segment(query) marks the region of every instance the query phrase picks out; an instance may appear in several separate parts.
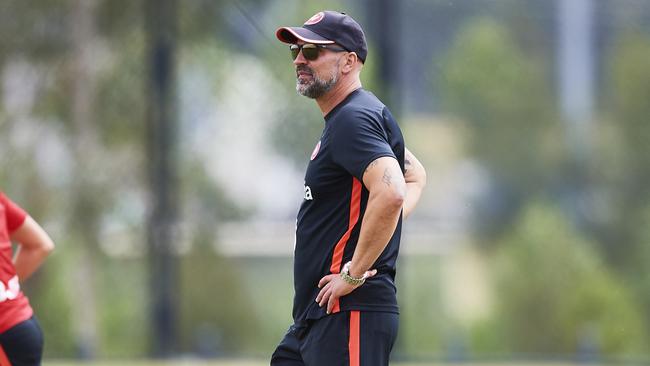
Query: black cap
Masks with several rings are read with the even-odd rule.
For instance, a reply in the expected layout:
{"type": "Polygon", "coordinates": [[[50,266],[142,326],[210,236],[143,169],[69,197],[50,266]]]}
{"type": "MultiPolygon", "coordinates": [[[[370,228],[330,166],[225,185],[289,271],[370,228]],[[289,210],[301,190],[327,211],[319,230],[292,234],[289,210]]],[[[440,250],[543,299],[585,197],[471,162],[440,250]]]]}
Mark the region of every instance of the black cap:
{"type": "Polygon", "coordinates": [[[302,27],[282,27],[277,29],[276,36],[280,41],[290,44],[294,44],[298,39],[308,43],[321,44],[331,44],[336,43],[351,52],[355,52],[361,61],[364,63],[367,55],[367,45],[364,33],[360,25],[351,17],[344,13],[333,11],[321,11],[306,21],[302,27]]]}

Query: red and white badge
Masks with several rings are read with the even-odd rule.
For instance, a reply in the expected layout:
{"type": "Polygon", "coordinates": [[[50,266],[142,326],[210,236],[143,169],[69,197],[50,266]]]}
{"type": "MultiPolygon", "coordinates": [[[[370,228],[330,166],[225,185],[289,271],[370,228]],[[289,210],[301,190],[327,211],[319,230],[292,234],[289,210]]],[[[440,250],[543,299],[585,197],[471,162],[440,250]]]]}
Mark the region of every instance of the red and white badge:
{"type": "Polygon", "coordinates": [[[319,152],[321,144],[321,141],[319,140],[312,153],[311,156],[310,160],[314,160],[319,152]]]}
{"type": "Polygon", "coordinates": [[[314,15],[305,22],[304,25],[311,25],[315,24],[319,22],[323,19],[325,15],[323,12],[319,12],[314,15]]]}

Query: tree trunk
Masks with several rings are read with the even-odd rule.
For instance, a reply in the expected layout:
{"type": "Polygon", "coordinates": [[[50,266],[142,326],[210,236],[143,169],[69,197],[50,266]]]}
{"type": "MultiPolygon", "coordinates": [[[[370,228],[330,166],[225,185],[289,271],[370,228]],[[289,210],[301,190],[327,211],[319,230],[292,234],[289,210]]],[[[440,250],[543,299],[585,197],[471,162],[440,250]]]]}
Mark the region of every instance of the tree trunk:
{"type": "Polygon", "coordinates": [[[75,245],[72,249],[76,258],[72,272],[71,284],[74,293],[71,301],[75,322],[74,328],[79,356],[85,359],[95,358],[98,341],[95,269],[95,258],[99,244],[98,235],[100,208],[97,193],[100,189],[92,178],[94,173],[93,160],[99,145],[95,125],[93,109],[96,87],[95,76],[92,70],[92,49],[95,36],[95,12],[97,0],[75,0],[72,15],[72,28],[73,52],[71,68],[72,82],[72,97],[71,101],[73,133],[72,147],[75,160],[73,201],[71,205],[73,209],[72,221],[68,224],[76,229],[67,230],[71,233],[78,232],[78,237],[71,238],[75,245]]]}
{"type": "Polygon", "coordinates": [[[148,232],[150,301],[152,353],[153,357],[169,357],[177,351],[178,287],[178,262],[174,253],[176,218],[177,209],[176,144],[176,59],[176,30],[177,0],[147,0],[145,10],[148,44],[148,59],[149,73],[147,81],[147,137],[150,195],[147,228],[148,232]]]}

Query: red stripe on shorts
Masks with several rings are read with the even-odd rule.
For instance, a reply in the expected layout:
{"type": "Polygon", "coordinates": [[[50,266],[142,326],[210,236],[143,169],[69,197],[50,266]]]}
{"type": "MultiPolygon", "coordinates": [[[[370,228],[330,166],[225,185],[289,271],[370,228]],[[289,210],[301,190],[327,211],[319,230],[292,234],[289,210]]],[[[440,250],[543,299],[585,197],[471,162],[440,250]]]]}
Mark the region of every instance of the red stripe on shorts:
{"type": "Polygon", "coordinates": [[[350,311],[350,325],[349,346],[349,350],[350,366],[360,366],[360,311],[350,311]]]}

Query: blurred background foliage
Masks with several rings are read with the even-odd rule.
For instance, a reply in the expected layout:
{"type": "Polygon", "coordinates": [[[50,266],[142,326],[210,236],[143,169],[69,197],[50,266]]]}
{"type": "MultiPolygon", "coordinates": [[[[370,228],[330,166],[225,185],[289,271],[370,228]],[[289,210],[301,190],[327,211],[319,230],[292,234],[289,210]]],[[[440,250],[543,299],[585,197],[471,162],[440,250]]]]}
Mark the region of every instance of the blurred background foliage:
{"type": "MultiPolygon", "coordinates": [[[[275,40],[274,31],[279,25],[297,25],[321,9],[339,9],[355,16],[367,31],[370,51],[363,73],[363,85],[384,99],[401,123],[409,147],[426,166],[430,181],[418,211],[406,222],[398,281],[402,320],[395,358],[405,360],[513,359],[644,360],[650,359],[650,228],[650,124],[650,4],[632,0],[562,0],[344,1],[193,0],[176,3],[176,152],[178,210],[173,239],[178,285],[172,289],[177,315],[173,354],[206,357],[268,357],[289,325],[292,300],[292,228],[302,193],[302,173],[322,128],[322,118],[313,102],[295,95],[294,72],[285,46],[275,40]],[[593,66],[581,90],[591,98],[589,111],[577,117],[567,111],[562,79],[585,69],[585,60],[593,66]],[[577,31],[588,32],[586,56],[562,63],[562,40],[577,31]],[[588,14],[587,26],[580,28],[580,15],[588,14]]],[[[144,1],[62,0],[39,2],[7,0],[0,3],[0,187],[41,223],[55,240],[58,248],[39,273],[24,285],[46,333],[46,358],[137,358],[149,356],[157,335],[152,333],[150,279],[146,226],[153,202],[148,179],[147,81],[151,72],[144,1]]],[[[569,49],[585,46],[574,40],[569,49]]]]}

